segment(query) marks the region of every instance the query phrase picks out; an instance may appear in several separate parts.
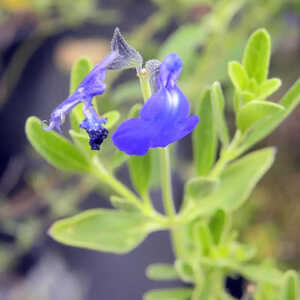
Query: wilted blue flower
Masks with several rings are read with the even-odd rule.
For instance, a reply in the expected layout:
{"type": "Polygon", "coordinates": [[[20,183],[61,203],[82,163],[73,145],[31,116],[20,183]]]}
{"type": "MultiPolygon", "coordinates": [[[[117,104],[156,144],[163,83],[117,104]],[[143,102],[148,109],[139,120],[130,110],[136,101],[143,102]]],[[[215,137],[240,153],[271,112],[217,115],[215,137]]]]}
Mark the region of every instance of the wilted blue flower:
{"type": "Polygon", "coordinates": [[[128,120],[122,123],[114,133],[112,137],[113,142],[120,150],[125,152],[130,155],[142,155],[146,154],[149,148],[160,147],[164,147],[182,138],[191,132],[195,128],[200,118],[196,116],[189,116],[190,112],[190,107],[189,102],[177,85],[177,81],[182,69],[182,62],[180,58],[177,54],[173,53],[168,55],[159,66],[159,72],[154,80],[154,84],[156,91],[146,102],[142,108],[139,117],[128,120]]]}
{"type": "Polygon", "coordinates": [[[111,47],[112,49],[109,55],[105,57],[102,61],[95,66],[83,80],[73,94],[71,95],[59,105],[54,110],[51,114],[49,126],[44,129],[49,130],[55,128],[61,131],[61,126],[63,123],[67,114],[77,105],[82,102],[84,103],[84,113],[86,117],[84,121],[80,125],[80,127],[85,129],[89,135],[91,148],[94,150],[99,150],[99,147],[102,142],[108,135],[108,130],[101,126],[105,122],[103,118],[99,118],[92,105],[92,99],[94,96],[103,94],[106,88],[104,81],[107,70],[111,70],[129,68],[135,68],[140,69],[142,64],[142,56],[124,40],[118,28],[116,28],[111,43],[111,47]]]}
{"type": "Polygon", "coordinates": [[[55,127],[60,131],[60,128],[64,121],[67,114],[77,105],[82,102],[86,103],[90,103],[92,98],[97,95],[103,94],[106,88],[104,81],[107,69],[107,68],[114,60],[118,55],[117,51],[112,51],[109,55],[105,57],[102,61],[93,68],[83,80],[73,94],[70,96],[59,105],[55,108],[51,115],[49,126],[45,129],[49,130],[55,127]]]}
{"type": "Polygon", "coordinates": [[[108,134],[108,130],[102,126],[107,122],[107,119],[99,116],[98,115],[95,110],[91,102],[84,105],[83,111],[85,116],[85,118],[80,124],[80,128],[81,128],[85,129],[88,134],[90,139],[89,143],[91,147],[92,150],[100,150],[100,146],[105,138],[107,138],[108,134]]]}

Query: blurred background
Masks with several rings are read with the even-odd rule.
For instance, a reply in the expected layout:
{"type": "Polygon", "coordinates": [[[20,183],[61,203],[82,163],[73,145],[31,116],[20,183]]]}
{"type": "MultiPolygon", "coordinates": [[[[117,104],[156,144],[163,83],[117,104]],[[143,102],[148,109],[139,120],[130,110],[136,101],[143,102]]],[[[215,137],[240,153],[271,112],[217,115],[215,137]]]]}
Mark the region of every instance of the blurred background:
{"type": "MultiPolygon", "coordinates": [[[[0,300],[52,300],[69,299],[76,300],[123,299],[138,300],[145,291],[154,288],[173,286],[181,283],[165,283],[149,281],[144,274],[144,268],[152,262],[172,262],[173,258],[168,235],[165,231],[150,235],[145,242],[129,254],[120,256],[67,247],[52,241],[47,235],[47,229],[54,220],[91,207],[110,207],[107,191],[92,179],[59,172],[49,165],[35,153],[25,137],[24,127],[27,116],[35,115],[42,119],[48,119],[53,108],[68,96],[70,69],[75,60],[82,56],[87,56],[96,64],[109,52],[113,30],[117,25],[130,44],[140,51],[146,60],[153,58],[162,58],[170,52],[177,52],[183,58],[184,68],[179,84],[194,105],[206,87],[217,80],[222,82],[227,101],[227,115],[230,127],[234,129],[234,118],[232,110],[232,88],[227,75],[227,64],[229,60],[240,60],[247,39],[251,32],[260,27],[266,27],[272,37],[271,77],[281,77],[283,85],[271,100],[277,101],[300,75],[300,4],[298,0],[116,0],[0,0],[0,300]]],[[[258,146],[275,145],[278,150],[276,164],[259,185],[249,201],[235,218],[235,226],[242,231],[240,239],[257,246],[259,258],[279,260],[283,267],[300,268],[300,208],[298,204],[300,193],[300,107],[270,137],[258,146]]],[[[101,98],[101,112],[117,107],[126,115],[131,106],[142,99],[134,70],[122,72],[109,73],[107,78],[109,89],[101,98]]],[[[192,173],[192,154],[190,136],[178,144],[173,176],[176,202],[180,205],[184,179],[192,173]]],[[[228,287],[236,298],[241,297],[243,284],[240,278],[228,280],[228,287]]],[[[159,176],[158,171],[154,176],[152,193],[156,205],[160,210],[159,176]]],[[[127,168],[124,164],[118,170],[118,176],[129,185],[127,168]]],[[[109,141],[104,146],[103,157],[112,147],[109,141]]]]}

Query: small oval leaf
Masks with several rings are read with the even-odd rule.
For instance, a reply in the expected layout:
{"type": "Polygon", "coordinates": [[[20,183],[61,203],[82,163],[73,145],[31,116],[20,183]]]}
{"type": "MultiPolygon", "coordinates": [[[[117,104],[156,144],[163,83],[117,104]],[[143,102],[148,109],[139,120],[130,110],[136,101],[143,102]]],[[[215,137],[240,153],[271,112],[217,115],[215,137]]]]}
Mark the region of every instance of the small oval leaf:
{"type": "Polygon", "coordinates": [[[265,118],[271,117],[279,112],[283,112],[285,108],[281,105],[275,103],[255,100],[253,100],[242,107],[239,112],[237,118],[237,125],[239,129],[243,132],[244,132],[250,129],[254,126],[256,122],[265,118]]]}
{"type": "Polygon", "coordinates": [[[203,176],[207,174],[210,170],[212,166],[215,161],[217,148],[217,135],[215,122],[214,118],[213,107],[211,96],[208,89],[201,97],[197,107],[196,113],[201,118],[199,123],[193,132],[193,150],[197,176],[203,176]]]}
{"type": "Polygon", "coordinates": [[[81,153],[75,146],[66,139],[53,131],[47,131],[42,128],[42,123],[37,117],[31,117],[27,119],[25,130],[27,137],[37,152],[45,158],[49,163],[53,165],[59,169],[66,171],[79,172],[89,172],[89,162],[81,153]]]}
{"type": "Polygon", "coordinates": [[[176,271],[172,265],[168,264],[160,263],[155,263],[157,264],[152,264],[147,267],[146,271],[146,275],[149,279],[156,280],[174,280],[179,279],[178,275],[176,271]]]}
{"type": "Polygon", "coordinates": [[[252,34],[249,39],[246,47],[243,60],[243,64],[248,74],[249,78],[254,78],[259,85],[267,78],[269,69],[269,65],[271,45],[270,36],[268,32],[264,29],[259,29],[252,34]]]}
{"type": "Polygon", "coordinates": [[[247,74],[245,70],[243,64],[242,66],[239,62],[233,61],[228,64],[228,73],[232,82],[234,86],[238,91],[242,91],[247,89],[249,79],[247,74]]]}

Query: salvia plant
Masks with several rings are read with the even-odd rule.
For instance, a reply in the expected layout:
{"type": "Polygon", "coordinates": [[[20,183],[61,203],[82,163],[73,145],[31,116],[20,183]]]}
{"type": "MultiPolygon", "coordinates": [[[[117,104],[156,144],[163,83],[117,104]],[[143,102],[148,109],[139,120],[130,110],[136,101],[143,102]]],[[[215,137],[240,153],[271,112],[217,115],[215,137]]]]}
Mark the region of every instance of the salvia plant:
{"type": "Polygon", "coordinates": [[[170,53],[161,61],[154,59],[143,64],[143,57],[126,42],[117,28],[111,41],[111,52],[94,68],[86,58],[79,59],[72,68],[70,96],[54,109],[48,122],[41,122],[37,117],[30,117],[26,124],[27,137],[37,152],[58,169],[93,177],[100,181],[102,187],[108,186],[112,193],[110,199],[113,209],[92,209],[54,223],[48,232],[52,238],[66,245],[118,254],[127,253],[139,245],[151,232],[165,230],[170,232],[175,258],[174,265],[159,263],[150,265],[145,272],[152,280],[183,280],[185,287],[151,290],[144,295],[144,300],[233,299],[225,288],[226,277],[238,274],[247,279],[251,285],[245,293],[244,299],[267,300],[299,300],[298,274],[294,271],[281,272],[274,263],[264,262],[259,263],[253,247],[240,242],[237,229],[232,226],[233,215],[244,204],[259,181],[273,164],[276,151],[271,147],[249,152],[250,148],[267,136],[289,115],[300,101],[300,81],[296,82],[277,104],[267,100],[281,85],[280,79],[268,77],[270,54],[270,36],[266,30],[260,28],[250,36],[245,49],[242,62],[232,61],[228,63],[228,73],[234,88],[233,102],[236,124],[235,134],[231,135],[224,114],[224,107],[226,103],[220,83],[216,82],[204,91],[199,99],[192,99],[196,107],[193,115],[190,111],[190,104],[180,87],[180,74],[184,64],[177,53],[170,53]],[[135,68],[145,103],[133,106],[118,128],[112,130],[121,115],[116,109],[102,114],[94,104],[102,99],[97,97],[106,91],[105,76],[108,71],[135,68]],[[176,211],[174,207],[171,177],[170,145],[192,133],[193,152],[194,154],[193,175],[186,180],[180,209],[176,211]],[[155,163],[159,166],[162,197],[165,213],[161,214],[155,209],[149,192],[151,185],[151,170],[155,163]],[[128,162],[129,173],[135,192],[115,177],[116,168],[128,162]],[[68,114],[72,123],[70,133],[72,142],[63,136],[60,128],[68,114]]]}

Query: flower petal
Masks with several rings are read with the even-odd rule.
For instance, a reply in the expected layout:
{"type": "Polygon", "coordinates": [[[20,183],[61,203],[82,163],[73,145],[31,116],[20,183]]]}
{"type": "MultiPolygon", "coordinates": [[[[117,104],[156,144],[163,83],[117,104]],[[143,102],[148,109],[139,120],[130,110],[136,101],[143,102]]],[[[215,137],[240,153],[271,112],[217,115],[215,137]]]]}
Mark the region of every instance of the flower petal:
{"type": "Polygon", "coordinates": [[[181,59],[178,54],[174,53],[170,53],[172,54],[167,55],[160,65],[160,77],[163,84],[166,88],[173,88],[176,84],[178,78],[179,78],[182,68],[182,63],[181,59]]]}
{"type": "Polygon", "coordinates": [[[130,155],[142,155],[146,154],[150,146],[151,140],[152,134],[153,136],[152,130],[151,123],[145,122],[139,118],[134,118],[123,122],[117,129],[112,136],[112,140],[116,147],[130,155]]]}
{"type": "Polygon", "coordinates": [[[147,101],[142,108],[140,112],[140,116],[143,120],[152,121],[162,122],[167,124],[171,122],[179,121],[184,119],[188,116],[190,111],[190,107],[189,102],[185,96],[177,86],[172,89],[168,89],[162,88],[157,92],[150,97],[147,101]]]}
{"type": "Polygon", "coordinates": [[[62,103],[57,106],[51,114],[50,118],[50,122],[48,127],[44,127],[45,130],[50,130],[54,128],[57,128],[60,132],[61,130],[61,126],[63,123],[65,119],[66,114],[70,112],[74,107],[80,103],[82,99],[80,93],[76,92],[73,94],[62,102],[62,103]]]}
{"type": "Polygon", "coordinates": [[[89,142],[90,145],[92,150],[100,150],[100,146],[104,140],[105,139],[106,139],[108,135],[108,130],[102,126],[104,125],[102,124],[106,123],[107,119],[105,118],[101,118],[96,112],[91,102],[89,105],[85,104],[83,111],[86,117],[80,124],[80,128],[81,128],[85,129],[88,134],[90,139],[89,142]]]}
{"type": "Polygon", "coordinates": [[[164,127],[160,132],[160,133],[153,138],[151,143],[151,147],[165,147],[170,144],[182,138],[192,132],[198,123],[199,121],[199,117],[197,116],[190,116],[185,120],[179,123],[174,124],[174,126],[164,127]]]}

